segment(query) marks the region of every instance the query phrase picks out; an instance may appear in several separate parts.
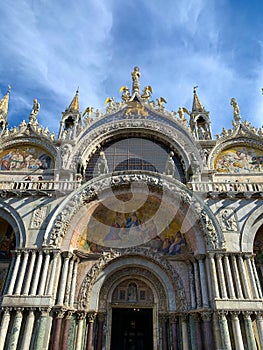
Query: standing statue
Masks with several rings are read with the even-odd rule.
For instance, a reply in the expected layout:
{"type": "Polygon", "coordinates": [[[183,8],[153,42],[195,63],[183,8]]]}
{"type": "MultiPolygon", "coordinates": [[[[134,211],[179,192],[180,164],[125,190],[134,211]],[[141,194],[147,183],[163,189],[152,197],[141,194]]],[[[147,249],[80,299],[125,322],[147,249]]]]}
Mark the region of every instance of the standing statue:
{"type": "Polygon", "coordinates": [[[143,94],[140,96],[142,97],[144,101],[149,101],[150,98],[152,93],[152,87],[150,86],[146,86],[143,91],[143,94]]]}
{"type": "Polygon", "coordinates": [[[106,157],[104,152],[102,150],[100,153],[100,157],[98,161],[98,175],[107,174],[109,171],[106,157]]]}
{"type": "Polygon", "coordinates": [[[32,124],[36,123],[37,122],[37,118],[36,118],[39,112],[40,108],[40,104],[37,99],[34,99],[33,101],[33,105],[29,118],[29,123],[32,124]]]}
{"type": "Polygon", "coordinates": [[[175,153],[171,151],[169,154],[168,158],[166,162],[165,169],[165,175],[167,175],[173,177],[175,172],[175,164],[173,158],[174,154],[175,153]]]}
{"type": "Polygon", "coordinates": [[[133,94],[134,92],[138,92],[139,94],[140,90],[140,82],[139,80],[140,76],[139,67],[136,66],[131,74],[132,76],[133,83],[132,86],[132,90],[133,94]]]}
{"type": "Polygon", "coordinates": [[[129,90],[127,86],[123,86],[120,88],[120,92],[122,92],[122,99],[125,103],[126,102],[130,99],[130,94],[129,90]]]}
{"type": "Polygon", "coordinates": [[[240,121],[241,117],[240,119],[240,110],[237,102],[235,98],[231,98],[230,104],[233,108],[233,113],[235,121],[238,121],[236,122],[240,121]]]}

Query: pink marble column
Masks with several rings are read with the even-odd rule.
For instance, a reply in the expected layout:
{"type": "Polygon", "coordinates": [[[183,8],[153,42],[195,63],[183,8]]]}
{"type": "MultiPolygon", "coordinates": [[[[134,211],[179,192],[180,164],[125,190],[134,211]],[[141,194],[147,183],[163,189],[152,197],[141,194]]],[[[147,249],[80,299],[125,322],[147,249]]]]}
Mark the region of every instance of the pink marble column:
{"type": "Polygon", "coordinates": [[[196,349],[198,350],[202,350],[203,346],[202,347],[203,341],[201,332],[200,315],[197,313],[192,313],[191,316],[194,322],[195,339],[196,343],[196,349]]]}
{"type": "Polygon", "coordinates": [[[96,350],[102,350],[103,333],[103,326],[105,318],[105,314],[104,313],[100,313],[99,315],[98,313],[98,331],[97,342],[97,346],[96,350]]]}
{"type": "Polygon", "coordinates": [[[162,350],[167,350],[167,329],[166,324],[167,316],[164,314],[160,314],[159,317],[160,323],[161,321],[162,335],[162,350]]]}
{"type": "Polygon", "coordinates": [[[177,314],[173,313],[169,315],[171,328],[172,334],[172,350],[178,350],[178,346],[177,331],[177,327],[178,319],[177,314]]]}
{"type": "Polygon", "coordinates": [[[214,349],[214,344],[212,330],[212,325],[211,323],[212,313],[208,311],[206,312],[202,312],[201,315],[203,322],[203,326],[205,345],[205,349],[214,349]]]}
{"type": "Polygon", "coordinates": [[[62,322],[65,312],[61,310],[57,312],[57,314],[55,322],[55,327],[53,337],[53,343],[52,350],[60,350],[60,338],[61,332],[62,322]]]}
{"type": "Polygon", "coordinates": [[[93,329],[94,323],[96,316],[96,312],[89,312],[88,315],[88,336],[87,341],[86,350],[92,350],[93,333],[93,329]]]}
{"type": "Polygon", "coordinates": [[[64,326],[62,340],[62,344],[60,350],[67,350],[68,344],[68,337],[69,333],[70,323],[72,316],[73,312],[72,311],[68,311],[64,322],[64,326]]]}

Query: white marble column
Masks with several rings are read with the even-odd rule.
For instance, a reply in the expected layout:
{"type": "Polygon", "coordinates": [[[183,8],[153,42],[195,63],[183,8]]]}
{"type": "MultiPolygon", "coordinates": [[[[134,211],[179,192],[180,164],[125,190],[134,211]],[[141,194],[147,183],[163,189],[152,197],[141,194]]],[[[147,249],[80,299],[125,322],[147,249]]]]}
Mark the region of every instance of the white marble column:
{"type": "Polygon", "coordinates": [[[208,307],[209,305],[208,300],[208,296],[207,285],[205,269],[204,264],[205,255],[200,255],[202,254],[196,256],[196,259],[197,257],[199,267],[201,284],[202,299],[203,307],[208,307]]]}
{"type": "Polygon", "coordinates": [[[250,296],[249,283],[247,277],[247,276],[244,264],[243,257],[240,255],[238,255],[238,265],[241,277],[243,289],[244,295],[246,299],[250,299],[251,295],[250,296]]]}
{"type": "Polygon", "coordinates": [[[56,250],[53,254],[52,264],[51,273],[48,285],[47,291],[47,295],[53,295],[54,289],[54,285],[55,277],[58,271],[57,270],[57,264],[59,256],[59,252],[57,251],[56,250]]]}
{"type": "Polygon", "coordinates": [[[36,336],[36,342],[34,346],[34,350],[42,350],[47,348],[48,344],[46,337],[45,339],[46,333],[46,331],[48,320],[50,309],[48,308],[40,308],[41,313],[39,321],[39,325],[36,336]]]}
{"type": "Polygon", "coordinates": [[[257,286],[259,297],[260,298],[262,298],[263,297],[262,292],[261,284],[260,283],[257,270],[255,264],[254,255],[252,255],[251,258],[251,263],[253,272],[255,277],[255,281],[257,286]]]}
{"type": "Polygon", "coordinates": [[[18,281],[15,290],[15,295],[19,295],[21,292],[23,282],[25,278],[25,273],[27,265],[29,253],[28,251],[24,251],[23,254],[22,264],[21,269],[19,273],[18,281]]]}
{"type": "Polygon", "coordinates": [[[195,288],[196,300],[196,304],[197,308],[201,308],[201,298],[200,287],[200,283],[198,267],[198,264],[195,260],[194,263],[194,272],[195,288]]]}
{"type": "Polygon", "coordinates": [[[193,266],[191,262],[188,262],[189,280],[190,288],[191,304],[191,308],[195,309],[196,307],[196,296],[194,282],[194,275],[193,266]]]}
{"type": "Polygon", "coordinates": [[[228,326],[227,317],[226,319],[227,313],[228,312],[221,310],[223,311],[218,311],[218,315],[221,332],[222,345],[223,345],[222,349],[227,350],[232,350],[231,342],[230,337],[228,326]]]}
{"type": "Polygon", "coordinates": [[[45,257],[43,269],[42,273],[40,277],[41,277],[38,293],[36,294],[40,295],[44,295],[45,291],[45,289],[47,282],[47,278],[49,266],[50,260],[50,253],[49,251],[45,251],[45,257]]]}
{"type": "Polygon", "coordinates": [[[211,273],[211,277],[213,286],[214,296],[215,298],[219,298],[220,295],[219,294],[218,281],[216,267],[214,258],[214,254],[212,254],[210,253],[208,257],[210,261],[211,273]]]}
{"type": "Polygon", "coordinates": [[[221,293],[221,297],[222,299],[226,299],[227,297],[227,293],[226,289],[225,278],[223,269],[222,260],[223,255],[222,254],[218,254],[216,255],[218,270],[218,276],[220,287],[221,293]]]}
{"type": "Polygon", "coordinates": [[[76,342],[76,346],[75,350],[82,350],[82,344],[83,326],[84,320],[86,317],[86,313],[82,312],[78,313],[78,324],[77,331],[76,342]]]}
{"type": "Polygon", "coordinates": [[[257,347],[254,334],[251,317],[252,312],[246,311],[244,311],[243,314],[244,322],[245,324],[246,336],[248,344],[248,349],[251,350],[257,350],[257,347]]]}
{"type": "Polygon", "coordinates": [[[233,283],[232,275],[229,262],[229,258],[227,254],[225,254],[224,257],[224,261],[225,271],[227,282],[227,287],[230,300],[235,298],[235,293],[233,283]]]}
{"type": "Polygon", "coordinates": [[[15,310],[16,314],[14,320],[12,329],[10,339],[9,338],[8,350],[15,350],[17,349],[17,345],[21,328],[22,321],[23,315],[22,313],[23,309],[19,308],[15,310]]]}
{"type": "Polygon", "coordinates": [[[68,276],[65,291],[65,298],[64,302],[65,306],[68,306],[69,304],[70,293],[71,289],[71,285],[73,274],[74,261],[72,258],[69,263],[68,276]]]}
{"type": "Polygon", "coordinates": [[[77,258],[74,262],[73,275],[71,285],[70,298],[69,302],[69,306],[72,307],[74,306],[74,300],[75,296],[76,284],[77,275],[79,259],[77,258]]]}
{"type": "Polygon", "coordinates": [[[234,338],[236,349],[240,350],[244,350],[244,345],[243,341],[242,336],[239,319],[238,316],[239,312],[232,312],[230,313],[231,317],[232,325],[234,338]]]}
{"type": "Polygon", "coordinates": [[[40,274],[43,258],[43,253],[44,252],[40,251],[38,253],[36,269],[34,275],[34,276],[30,290],[30,295],[36,295],[37,289],[39,282],[40,274]]]}
{"type": "Polygon", "coordinates": [[[190,350],[189,345],[188,329],[187,324],[187,315],[182,315],[181,318],[182,335],[183,350],[190,350]]]}
{"type": "Polygon", "coordinates": [[[245,254],[245,259],[248,273],[250,281],[251,288],[252,290],[252,294],[254,299],[258,299],[259,297],[259,296],[256,283],[255,281],[255,277],[253,271],[251,263],[251,255],[247,254],[245,254]]]}
{"type": "Polygon", "coordinates": [[[263,347],[263,313],[261,312],[256,312],[256,322],[259,336],[260,342],[260,343],[263,347]]]}
{"type": "Polygon", "coordinates": [[[3,350],[4,348],[6,338],[10,321],[10,309],[8,308],[4,308],[3,315],[2,313],[2,318],[0,328],[0,350],[3,350]]]}
{"type": "Polygon", "coordinates": [[[12,275],[12,276],[8,289],[7,294],[9,295],[13,294],[13,292],[15,284],[16,281],[19,268],[21,259],[21,251],[16,251],[16,259],[14,269],[12,275]]]}
{"type": "Polygon", "coordinates": [[[8,275],[6,280],[5,287],[3,293],[3,295],[7,294],[9,285],[11,281],[13,274],[13,272],[16,260],[16,251],[11,251],[12,255],[12,258],[11,263],[9,269],[8,275]]]}
{"type": "Polygon", "coordinates": [[[29,267],[26,276],[26,282],[24,288],[24,290],[22,292],[23,295],[28,295],[31,283],[33,271],[35,264],[36,256],[36,252],[37,251],[33,250],[31,256],[29,267]]]}
{"type": "Polygon", "coordinates": [[[29,312],[27,316],[25,327],[23,334],[23,337],[21,346],[20,350],[29,350],[31,341],[33,328],[35,317],[34,312],[33,310],[29,310],[29,312]]]}
{"type": "Polygon", "coordinates": [[[236,288],[237,298],[242,299],[244,298],[243,295],[239,273],[236,260],[236,256],[235,255],[231,255],[231,260],[233,271],[233,275],[235,283],[236,288]]]}
{"type": "Polygon", "coordinates": [[[65,293],[66,284],[68,275],[69,261],[70,257],[71,259],[72,254],[68,252],[65,252],[61,254],[63,255],[64,260],[62,268],[62,277],[61,275],[59,290],[57,304],[59,305],[63,305],[65,293]]]}

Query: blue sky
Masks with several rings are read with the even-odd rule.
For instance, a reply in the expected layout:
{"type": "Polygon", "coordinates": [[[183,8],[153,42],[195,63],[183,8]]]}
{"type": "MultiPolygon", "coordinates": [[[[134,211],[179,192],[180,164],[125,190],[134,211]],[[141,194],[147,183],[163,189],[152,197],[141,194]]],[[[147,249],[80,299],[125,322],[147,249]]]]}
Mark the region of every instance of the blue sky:
{"type": "Polygon", "coordinates": [[[14,0],[1,3],[0,40],[1,53],[0,70],[0,92],[2,97],[6,92],[8,83],[12,86],[9,113],[9,125],[17,125],[23,119],[28,120],[34,98],[38,99],[41,105],[38,121],[44,126],[49,126],[51,131],[58,131],[61,114],[68,106],[78,86],[81,110],[89,106],[103,109],[106,96],[114,96],[117,102],[121,98],[119,90],[122,85],[131,86],[131,72],[136,65],[140,67],[141,75],[141,86],[151,85],[153,89],[153,98],[166,97],[168,110],[177,110],[181,105],[191,109],[193,85],[199,85],[198,94],[201,101],[210,114],[214,134],[221,132],[223,126],[227,128],[232,127],[232,109],[229,102],[233,96],[237,99],[243,120],[248,119],[256,128],[263,125],[263,98],[261,91],[263,84],[263,37],[262,22],[263,0],[165,0],[74,0],[14,0]]]}

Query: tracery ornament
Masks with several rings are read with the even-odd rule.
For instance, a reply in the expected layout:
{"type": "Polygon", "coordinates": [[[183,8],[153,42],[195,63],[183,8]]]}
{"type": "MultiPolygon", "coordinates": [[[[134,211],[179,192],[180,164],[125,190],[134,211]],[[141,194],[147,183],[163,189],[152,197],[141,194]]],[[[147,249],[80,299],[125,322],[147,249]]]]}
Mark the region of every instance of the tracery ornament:
{"type": "MultiPolygon", "coordinates": [[[[186,298],[185,293],[181,279],[170,263],[159,254],[150,250],[146,248],[134,247],[130,248],[114,250],[112,249],[109,251],[103,252],[97,263],[92,266],[85,278],[80,289],[79,298],[79,305],[81,309],[86,309],[87,305],[89,304],[91,291],[94,284],[101,271],[114,259],[118,258],[122,256],[126,257],[129,256],[140,256],[144,258],[146,257],[152,261],[160,267],[169,277],[173,285],[176,292],[176,303],[178,310],[186,310],[186,298]]],[[[144,274],[151,274],[150,271],[138,268],[137,275],[144,274]]],[[[165,291],[160,294],[161,299],[166,300],[167,297],[165,291]]],[[[159,286],[160,290],[162,290],[162,286],[158,280],[156,282],[159,286]]],[[[122,274],[124,270],[120,270],[120,274],[122,274]]],[[[152,275],[151,278],[156,279],[154,275],[152,275]]],[[[127,270],[125,275],[125,272],[123,276],[127,276],[127,270]]],[[[131,271],[136,271],[136,267],[131,271]]]]}

